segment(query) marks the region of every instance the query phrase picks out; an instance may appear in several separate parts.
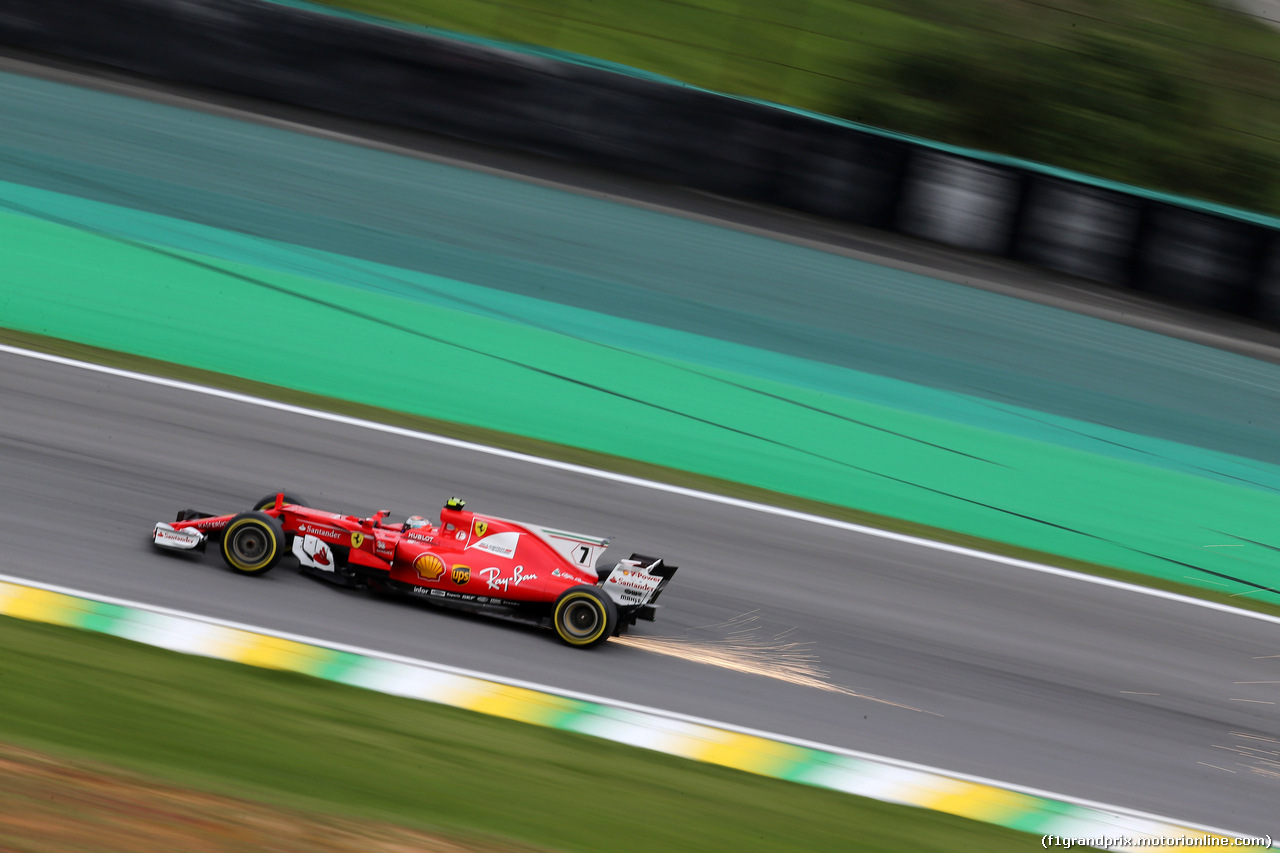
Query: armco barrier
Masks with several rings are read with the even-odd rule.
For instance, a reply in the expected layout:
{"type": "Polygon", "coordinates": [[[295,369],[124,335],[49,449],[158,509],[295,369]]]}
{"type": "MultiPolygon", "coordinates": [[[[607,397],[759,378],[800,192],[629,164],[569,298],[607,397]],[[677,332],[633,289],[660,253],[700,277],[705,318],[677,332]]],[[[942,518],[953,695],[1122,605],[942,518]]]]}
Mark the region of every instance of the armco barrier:
{"type": "Polygon", "coordinates": [[[397,696],[437,703],[559,730],[575,732],[688,759],[890,802],[935,810],[1032,833],[1054,847],[1053,839],[1106,839],[1115,843],[1094,845],[1119,850],[1136,849],[1143,839],[1166,838],[1228,846],[1237,836],[1109,806],[1065,799],[1044,793],[865,754],[580,695],[416,660],[333,644],[12,578],[0,575],[0,615],[99,632],[175,651],[308,675],[397,696]]]}
{"type": "Polygon", "coordinates": [[[594,62],[552,58],[554,51],[507,49],[476,39],[448,38],[436,32],[321,11],[300,2],[274,3],[257,0],[59,0],[7,0],[0,16],[0,43],[110,65],[143,74],[561,158],[909,234],[1157,295],[1280,324],[1280,220],[1141,190],[1023,161],[911,139],[798,110],[723,95],[594,62]]]}

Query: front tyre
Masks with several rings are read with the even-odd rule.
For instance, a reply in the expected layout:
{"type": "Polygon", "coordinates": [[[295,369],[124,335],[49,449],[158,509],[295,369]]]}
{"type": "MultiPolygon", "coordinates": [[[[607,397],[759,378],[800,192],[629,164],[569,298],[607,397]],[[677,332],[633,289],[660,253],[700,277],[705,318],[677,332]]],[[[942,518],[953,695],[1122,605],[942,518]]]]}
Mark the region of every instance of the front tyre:
{"type": "Polygon", "coordinates": [[[557,598],[553,612],[553,623],[555,631],[562,641],[572,646],[586,648],[599,645],[615,632],[618,620],[617,608],[611,598],[594,586],[580,585],[567,590],[557,598]]]}
{"type": "Polygon", "coordinates": [[[223,558],[231,569],[243,574],[259,575],[264,574],[274,567],[286,550],[286,539],[279,521],[262,512],[250,511],[234,516],[224,529],[220,546],[223,558]]]}

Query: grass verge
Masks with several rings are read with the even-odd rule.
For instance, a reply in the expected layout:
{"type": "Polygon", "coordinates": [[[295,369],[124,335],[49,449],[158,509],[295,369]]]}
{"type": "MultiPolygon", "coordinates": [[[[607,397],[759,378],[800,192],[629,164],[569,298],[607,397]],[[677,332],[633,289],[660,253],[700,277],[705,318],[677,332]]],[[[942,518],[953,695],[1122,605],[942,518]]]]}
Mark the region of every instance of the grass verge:
{"type": "Polygon", "coordinates": [[[82,759],[73,759],[0,743],[0,835],[5,853],[44,853],[48,851],[93,851],[97,853],[213,853],[265,850],[278,853],[519,853],[529,848],[469,843],[388,823],[278,807],[177,786],[82,759]]]}
{"type": "Polygon", "coordinates": [[[354,403],[244,379],[238,377],[94,347],[36,334],[0,328],[0,343],[112,367],[214,387],[294,405],[440,435],[722,495],[808,513],[1008,557],[1044,564],[1211,601],[1280,617],[1280,606],[1107,566],[1075,560],[1048,553],[836,505],[818,502],[730,481],[625,458],[491,430],[354,403]]]}
{"type": "Polygon", "coordinates": [[[1032,839],[1025,834],[936,812],[904,807],[666,756],[604,741],[295,675],[184,655],[72,629],[0,617],[0,739],[53,753],[107,763],[169,783],[294,810],[385,821],[498,849],[521,845],[571,851],[867,850],[1025,850],[1032,839]]]}

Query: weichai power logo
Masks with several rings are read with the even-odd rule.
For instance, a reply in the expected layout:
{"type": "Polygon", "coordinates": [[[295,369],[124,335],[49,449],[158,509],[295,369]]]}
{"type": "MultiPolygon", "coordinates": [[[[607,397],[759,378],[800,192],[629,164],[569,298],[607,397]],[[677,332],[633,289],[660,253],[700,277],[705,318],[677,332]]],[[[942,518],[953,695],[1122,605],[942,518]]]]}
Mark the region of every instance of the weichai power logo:
{"type": "Polygon", "coordinates": [[[459,586],[466,585],[470,579],[471,570],[469,566],[463,565],[453,565],[451,573],[451,578],[454,583],[459,586]]]}
{"type": "Polygon", "coordinates": [[[442,576],[445,570],[445,564],[441,558],[433,554],[423,553],[414,560],[413,567],[420,578],[431,581],[436,581],[442,576]]]}

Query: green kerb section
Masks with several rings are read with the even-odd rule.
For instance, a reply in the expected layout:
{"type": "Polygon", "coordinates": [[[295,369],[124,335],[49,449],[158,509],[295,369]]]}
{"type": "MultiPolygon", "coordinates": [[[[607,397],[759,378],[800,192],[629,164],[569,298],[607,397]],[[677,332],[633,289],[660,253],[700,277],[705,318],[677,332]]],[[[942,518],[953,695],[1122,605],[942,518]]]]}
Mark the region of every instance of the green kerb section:
{"type": "MultiPolygon", "coordinates": [[[[465,283],[9,184],[0,185],[0,325],[347,400],[612,454],[1231,593],[1280,603],[1280,574],[1274,567],[1273,528],[1280,511],[1280,467],[1089,424],[465,283]]],[[[850,572],[857,571],[857,553],[848,554],[850,572]]]]}

